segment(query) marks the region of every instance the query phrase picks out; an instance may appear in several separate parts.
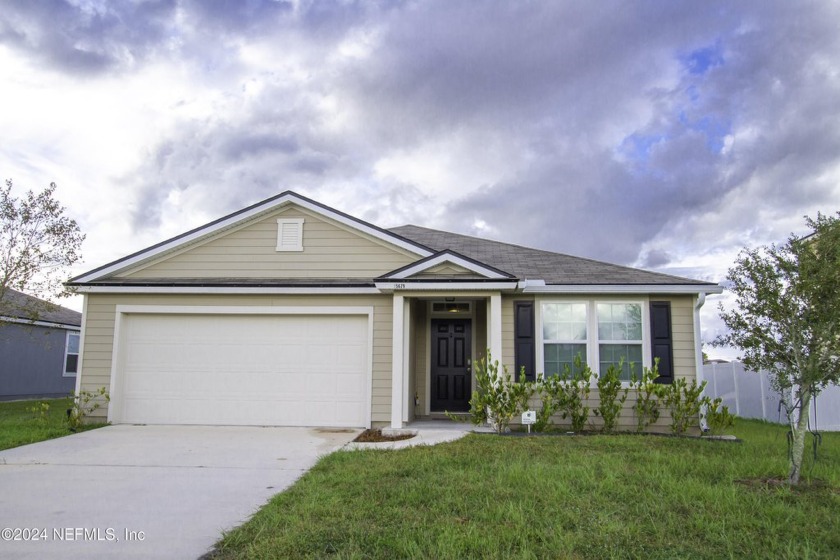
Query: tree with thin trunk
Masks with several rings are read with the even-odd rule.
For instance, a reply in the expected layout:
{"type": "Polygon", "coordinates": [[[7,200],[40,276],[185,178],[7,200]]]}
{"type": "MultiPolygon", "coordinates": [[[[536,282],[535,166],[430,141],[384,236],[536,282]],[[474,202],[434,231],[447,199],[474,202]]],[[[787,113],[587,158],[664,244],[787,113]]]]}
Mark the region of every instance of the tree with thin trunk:
{"type": "Polygon", "coordinates": [[[4,187],[0,187],[0,315],[23,317],[36,321],[39,314],[49,310],[49,303],[33,305],[30,301],[24,309],[15,308],[20,298],[12,298],[8,290],[14,290],[48,300],[66,294],[63,284],[68,275],[70,267],[81,259],[80,249],[84,238],[76,221],[65,215],[65,208],[53,197],[57,186],[53,183],[38,194],[28,190],[20,199],[12,195],[12,180],[7,180],[4,187]]]}
{"type": "Polygon", "coordinates": [[[816,220],[805,218],[813,233],[804,237],[792,235],[784,245],[742,250],[728,274],[729,288],[735,295],[737,307],[729,312],[720,304],[721,317],[728,329],[728,333],[717,338],[714,345],[730,345],[743,350],[742,362],[752,371],[768,370],[773,387],[781,394],[790,427],[789,484],[796,485],[800,480],[810,408],[813,399],[826,385],[840,382],[840,211],[835,217],[818,214],[816,220]]]}

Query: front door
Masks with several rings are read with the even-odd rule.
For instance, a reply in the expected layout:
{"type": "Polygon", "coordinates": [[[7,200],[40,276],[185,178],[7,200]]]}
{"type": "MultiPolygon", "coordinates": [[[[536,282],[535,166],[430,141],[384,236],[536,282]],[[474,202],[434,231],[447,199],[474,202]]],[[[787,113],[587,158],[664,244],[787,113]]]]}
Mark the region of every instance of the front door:
{"type": "Polygon", "coordinates": [[[431,319],[431,398],[430,405],[431,411],[446,411],[461,412],[469,410],[469,401],[471,397],[471,324],[469,319],[431,319]]]}

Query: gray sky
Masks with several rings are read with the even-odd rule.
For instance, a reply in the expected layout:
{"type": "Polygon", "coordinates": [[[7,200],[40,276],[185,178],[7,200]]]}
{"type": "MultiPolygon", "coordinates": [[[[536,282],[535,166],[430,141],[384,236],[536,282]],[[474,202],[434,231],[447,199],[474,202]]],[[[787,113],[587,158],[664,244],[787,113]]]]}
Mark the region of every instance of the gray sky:
{"type": "MultiPolygon", "coordinates": [[[[410,223],[720,282],[741,246],[783,242],[790,232],[804,233],[804,215],[837,211],[840,202],[840,2],[644,2],[457,2],[175,1],[2,0],[0,20],[0,176],[14,179],[17,192],[58,182],[58,196],[88,235],[80,273],[289,188],[384,227],[410,223]]],[[[707,341],[720,327],[716,307],[712,297],[702,313],[707,341]]]]}

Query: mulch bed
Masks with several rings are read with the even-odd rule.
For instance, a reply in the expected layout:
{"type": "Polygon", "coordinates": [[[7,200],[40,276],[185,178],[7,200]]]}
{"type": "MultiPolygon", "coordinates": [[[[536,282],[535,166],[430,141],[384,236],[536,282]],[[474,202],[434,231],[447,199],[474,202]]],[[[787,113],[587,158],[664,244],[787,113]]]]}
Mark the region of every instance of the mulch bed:
{"type": "Polygon", "coordinates": [[[366,443],[391,442],[409,439],[414,437],[414,434],[408,433],[396,435],[383,435],[381,429],[367,429],[354,439],[353,442],[366,443]]]}

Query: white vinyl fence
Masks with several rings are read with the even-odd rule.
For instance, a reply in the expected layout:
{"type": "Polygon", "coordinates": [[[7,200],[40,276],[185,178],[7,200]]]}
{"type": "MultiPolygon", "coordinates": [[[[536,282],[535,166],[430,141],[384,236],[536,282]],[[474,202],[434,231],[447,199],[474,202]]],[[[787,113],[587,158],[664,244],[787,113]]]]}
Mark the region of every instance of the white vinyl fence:
{"type": "MultiPolygon", "coordinates": [[[[779,408],[779,394],[772,389],[768,372],[754,372],[746,370],[741,362],[704,364],[703,377],[707,382],[705,394],[712,398],[720,398],[730,411],[740,417],[763,419],[771,422],[786,423],[785,411],[779,408]]],[[[833,385],[824,389],[812,404],[810,418],[812,428],[824,431],[840,431],[840,387],[833,385]]]]}

